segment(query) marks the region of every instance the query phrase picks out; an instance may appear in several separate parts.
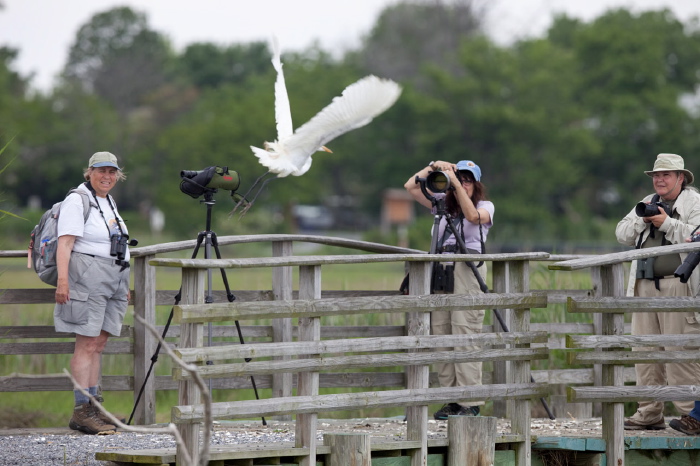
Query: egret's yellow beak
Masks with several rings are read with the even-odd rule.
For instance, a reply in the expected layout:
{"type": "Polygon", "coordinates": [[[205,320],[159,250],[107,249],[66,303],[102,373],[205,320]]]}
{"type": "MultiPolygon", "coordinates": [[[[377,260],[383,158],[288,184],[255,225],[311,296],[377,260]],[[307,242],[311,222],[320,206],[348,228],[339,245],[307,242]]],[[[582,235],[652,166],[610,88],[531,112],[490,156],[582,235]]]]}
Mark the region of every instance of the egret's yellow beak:
{"type": "Polygon", "coordinates": [[[321,146],[321,150],[325,151],[329,153],[333,153],[334,152],[325,146],[321,146]]]}

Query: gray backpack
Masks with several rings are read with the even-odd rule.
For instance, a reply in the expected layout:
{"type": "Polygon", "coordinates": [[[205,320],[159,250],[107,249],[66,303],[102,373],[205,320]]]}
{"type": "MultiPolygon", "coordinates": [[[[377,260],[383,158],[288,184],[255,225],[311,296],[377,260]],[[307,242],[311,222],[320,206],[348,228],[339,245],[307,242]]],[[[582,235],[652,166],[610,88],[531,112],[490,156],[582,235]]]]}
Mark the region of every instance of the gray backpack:
{"type": "MultiPolygon", "coordinates": [[[[57,224],[61,206],[63,201],[56,203],[42,215],[38,223],[31,232],[28,256],[33,268],[43,282],[53,286],[57,286],[57,271],[56,256],[58,240],[57,233],[57,224]]],[[[88,194],[73,187],[66,196],[66,197],[72,193],[76,193],[80,194],[83,201],[84,215],[84,221],[87,221],[90,211],[90,200],[88,194]]]]}

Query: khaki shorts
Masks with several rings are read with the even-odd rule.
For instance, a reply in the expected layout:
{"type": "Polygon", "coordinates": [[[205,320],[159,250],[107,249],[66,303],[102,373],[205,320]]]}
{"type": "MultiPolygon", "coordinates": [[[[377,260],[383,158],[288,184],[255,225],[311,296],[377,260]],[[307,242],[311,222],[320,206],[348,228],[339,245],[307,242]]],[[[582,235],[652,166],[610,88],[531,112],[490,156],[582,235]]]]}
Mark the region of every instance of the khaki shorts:
{"type": "Polygon", "coordinates": [[[130,271],[110,259],[73,252],[69,264],[69,301],[64,304],[56,304],[54,311],[55,328],[57,332],[75,333],[83,336],[96,337],[104,330],[114,336],[118,336],[121,332],[122,323],[127,309],[130,271]]]}

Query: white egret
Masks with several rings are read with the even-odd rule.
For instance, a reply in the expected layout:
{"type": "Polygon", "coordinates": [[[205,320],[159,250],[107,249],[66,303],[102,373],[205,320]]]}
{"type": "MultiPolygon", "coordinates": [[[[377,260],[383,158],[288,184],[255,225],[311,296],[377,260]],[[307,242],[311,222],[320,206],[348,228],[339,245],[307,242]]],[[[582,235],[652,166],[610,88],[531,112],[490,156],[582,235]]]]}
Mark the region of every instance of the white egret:
{"type": "MultiPolygon", "coordinates": [[[[401,87],[393,81],[369,75],[346,87],[344,91],[310,120],[295,131],[293,129],[291,113],[277,39],[272,39],[272,63],[277,73],[275,85],[275,114],[277,130],[277,139],[273,142],[264,142],[263,149],[251,146],[252,151],[262,165],[269,170],[256,180],[244,197],[268,174],[274,174],[279,178],[290,175],[299,176],[307,172],[312,164],[312,154],[317,151],[332,152],[323,145],[343,134],[366,125],[374,118],[392,106],[401,94],[401,87]]],[[[246,207],[242,214],[249,208],[264,186],[272,178],[268,178],[246,207]]]]}

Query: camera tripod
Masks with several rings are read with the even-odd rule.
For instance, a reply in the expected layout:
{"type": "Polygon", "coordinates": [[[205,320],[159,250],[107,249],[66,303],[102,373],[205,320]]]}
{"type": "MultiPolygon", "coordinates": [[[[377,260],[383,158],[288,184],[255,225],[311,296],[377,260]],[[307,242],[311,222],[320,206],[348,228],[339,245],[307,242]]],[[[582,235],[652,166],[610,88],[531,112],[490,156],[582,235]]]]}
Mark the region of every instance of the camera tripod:
{"type": "MultiPolygon", "coordinates": [[[[203,242],[204,246],[205,259],[210,259],[212,247],[218,260],[222,258],[218,245],[216,233],[211,230],[211,214],[212,208],[216,201],[213,198],[213,194],[217,193],[217,189],[208,188],[204,188],[204,200],[199,202],[204,203],[207,207],[206,220],[206,230],[198,232],[196,243],[191,258],[195,259],[203,242]]],[[[145,388],[146,383],[158,358],[161,347],[160,341],[151,359],[151,364],[148,370],[142,386],[140,390],[127,424],[130,425],[145,388]]],[[[207,293],[205,296],[205,303],[213,303],[214,301],[212,294],[212,270],[207,268],[207,293]]],[[[235,295],[231,292],[225,269],[221,268],[220,271],[225,288],[228,301],[232,302],[236,299],[235,295]]],[[[165,338],[171,324],[174,313],[172,308],[162,334],[162,338],[165,338]]],[[[235,323],[240,343],[245,344],[240,325],[237,319],[235,323]]],[[[252,386],[256,399],[260,399],[254,377],[250,376],[252,386]]],[[[208,323],[208,346],[212,346],[212,324],[208,323]]],[[[179,304],[181,299],[182,287],[175,297],[175,305],[179,304]]],[[[262,416],[262,424],[267,425],[265,418],[262,416]]],[[[252,358],[244,358],[245,362],[250,362],[252,358]]],[[[207,361],[206,365],[212,365],[213,361],[207,361]]],[[[209,389],[211,393],[211,379],[209,379],[209,389]]]]}
{"type": "MultiPolygon", "coordinates": [[[[462,237],[458,232],[452,217],[446,210],[445,202],[445,198],[437,198],[429,193],[426,188],[424,179],[420,179],[416,176],[416,182],[420,182],[421,186],[421,190],[425,197],[430,200],[435,211],[431,242],[430,254],[439,254],[438,248],[439,244],[438,235],[440,222],[443,217],[446,221],[446,232],[452,233],[456,240],[460,254],[469,254],[462,237]]],[[[471,260],[464,263],[472,270],[482,292],[485,294],[489,293],[489,289],[477,268],[471,260]]],[[[510,332],[508,327],[498,309],[492,309],[495,316],[504,332],[510,332]]],[[[544,398],[539,398],[550,419],[554,420],[555,418],[544,398]]],[[[531,382],[534,382],[533,376],[530,377],[531,382]]],[[[435,262],[432,266],[435,267],[435,262]]]]}

